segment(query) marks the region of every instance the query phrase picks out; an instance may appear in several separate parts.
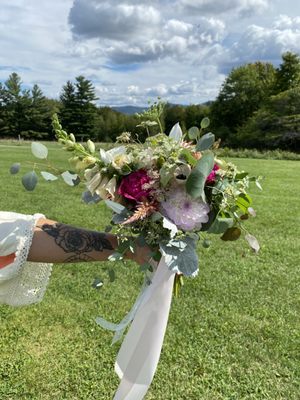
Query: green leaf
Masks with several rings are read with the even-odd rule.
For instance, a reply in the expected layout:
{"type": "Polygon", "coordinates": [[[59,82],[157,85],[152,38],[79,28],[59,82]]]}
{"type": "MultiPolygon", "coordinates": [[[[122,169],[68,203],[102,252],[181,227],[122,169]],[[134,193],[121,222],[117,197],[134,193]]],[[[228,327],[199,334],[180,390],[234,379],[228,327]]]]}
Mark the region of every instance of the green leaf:
{"type": "Polygon", "coordinates": [[[210,124],[210,119],[208,117],[204,117],[201,122],[201,129],[203,129],[207,128],[210,124]]]}
{"type": "Polygon", "coordinates": [[[37,158],[42,159],[46,159],[48,155],[48,150],[46,146],[38,142],[32,142],[31,145],[31,150],[33,155],[37,158]]]}
{"type": "Polygon", "coordinates": [[[13,174],[13,175],[18,173],[20,169],[21,164],[19,163],[14,163],[10,168],[10,173],[13,174]]]}
{"type": "Polygon", "coordinates": [[[196,148],[197,151],[203,151],[211,148],[215,141],[215,135],[210,132],[201,137],[197,143],[196,148]]]}
{"type": "Polygon", "coordinates": [[[37,173],[36,175],[35,171],[30,171],[32,172],[29,172],[22,177],[22,183],[25,189],[29,191],[33,191],[35,188],[37,184],[38,180],[37,173]]]}
{"type": "Polygon", "coordinates": [[[194,126],[192,127],[188,130],[188,135],[189,139],[193,140],[197,139],[200,135],[200,131],[198,127],[194,126]]]}
{"type": "Polygon", "coordinates": [[[252,200],[249,195],[243,193],[239,195],[236,200],[236,204],[240,209],[243,213],[248,213],[248,209],[251,204],[252,204],[252,200]]]}
{"type": "Polygon", "coordinates": [[[237,240],[240,236],[241,234],[241,230],[237,227],[232,227],[228,229],[227,229],[223,235],[221,237],[222,240],[227,241],[233,241],[237,240]]]}
{"type": "Polygon", "coordinates": [[[113,201],[109,200],[106,200],[104,201],[107,206],[112,209],[115,213],[119,214],[126,209],[125,208],[123,205],[122,205],[113,201]]]}
{"type": "Polygon", "coordinates": [[[43,178],[47,181],[54,181],[58,179],[57,176],[54,175],[50,173],[43,171],[41,171],[41,174],[43,178]]]}
{"type": "Polygon", "coordinates": [[[78,176],[77,174],[72,173],[68,171],[66,171],[61,174],[61,175],[65,183],[69,185],[70,186],[75,186],[77,184],[78,176]]]}
{"type": "Polygon", "coordinates": [[[114,269],[110,269],[108,270],[109,278],[110,282],[114,282],[116,277],[116,275],[114,269]]]}
{"type": "Polygon", "coordinates": [[[227,229],[231,228],[233,224],[233,219],[231,218],[216,218],[212,225],[210,227],[207,232],[209,233],[218,234],[224,233],[227,229]]]}
{"type": "Polygon", "coordinates": [[[173,178],[173,174],[176,168],[176,165],[173,165],[172,167],[167,164],[166,164],[164,165],[163,165],[159,172],[160,177],[160,181],[163,187],[166,187],[169,181],[173,178]]]}
{"type": "Polygon", "coordinates": [[[180,157],[183,157],[187,163],[194,167],[197,163],[197,160],[192,156],[191,152],[187,149],[184,148],[181,150],[180,157]]]}
{"type": "Polygon", "coordinates": [[[184,237],[179,240],[175,239],[171,240],[166,244],[160,244],[160,249],[162,254],[169,269],[175,272],[183,274],[187,276],[196,276],[198,272],[198,258],[196,250],[196,241],[188,237],[184,237]]]}
{"type": "Polygon", "coordinates": [[[197,163],[195,167],[192,171],[187,180],[186,185],[186,189],[188,193],[193,198],[197,198],[204,195],[204,187],[206,180],[207,176],[209,175],[213,168],[214,164],[214,156],[212,152],[206,152],[197,163]]]}

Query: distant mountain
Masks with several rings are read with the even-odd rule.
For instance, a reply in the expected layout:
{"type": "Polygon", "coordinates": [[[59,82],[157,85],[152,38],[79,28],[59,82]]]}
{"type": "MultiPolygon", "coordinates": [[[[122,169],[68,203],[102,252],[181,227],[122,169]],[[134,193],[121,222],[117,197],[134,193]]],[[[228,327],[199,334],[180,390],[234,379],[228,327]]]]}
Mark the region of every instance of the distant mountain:
{"type": "Polygon", "coordinates": [[[112,109],[121,113],[131,115],[137,113],[142,113],[145,109],[146,111],[147,107],[143,107],[133,106],[127,105],[129,106],[121,106],[111,107],[112,109]]]}

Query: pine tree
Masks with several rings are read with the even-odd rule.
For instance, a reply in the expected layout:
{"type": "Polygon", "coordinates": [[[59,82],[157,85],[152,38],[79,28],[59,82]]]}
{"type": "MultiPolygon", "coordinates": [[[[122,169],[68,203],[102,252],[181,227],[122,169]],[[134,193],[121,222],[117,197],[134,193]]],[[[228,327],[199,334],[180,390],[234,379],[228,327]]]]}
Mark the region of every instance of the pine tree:
{"type": "Polygon", "coordinates": [[[287,52],[282,55],[283,62],[280,65],[276,70],[275,94],[300,86],[300,57],[296,54],[291,52],[287,52]]]}

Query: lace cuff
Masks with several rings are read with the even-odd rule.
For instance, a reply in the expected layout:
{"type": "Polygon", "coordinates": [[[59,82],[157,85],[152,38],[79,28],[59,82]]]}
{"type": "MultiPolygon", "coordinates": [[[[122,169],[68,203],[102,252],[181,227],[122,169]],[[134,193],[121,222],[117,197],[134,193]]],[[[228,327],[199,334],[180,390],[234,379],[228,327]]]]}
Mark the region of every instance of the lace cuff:
{"type": "Polygon", "coordinates": [[[28,253],[31,245],[34,232],[34,228],[39,218],[45,217],[41,214],[36,214],[32,216],[6,212],[0,212],[0,256],[4,256],[15,252],[15,258],[13,262],[0,270],[0,304],[7,304],[13,306],[23,306],[39,302],[42,300],[51,274],[52,264],[27,262],[28,253]]]}

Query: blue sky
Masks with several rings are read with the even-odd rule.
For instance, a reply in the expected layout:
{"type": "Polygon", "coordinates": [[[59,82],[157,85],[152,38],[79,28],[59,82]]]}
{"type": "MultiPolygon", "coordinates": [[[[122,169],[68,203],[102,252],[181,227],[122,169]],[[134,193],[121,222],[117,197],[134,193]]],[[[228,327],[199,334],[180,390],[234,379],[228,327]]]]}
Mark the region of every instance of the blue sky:
{"type": "Polygon", "coordinates": [[[0,25],[0,81],[5,81],[12,72],[18,72],[26,88],[38,83],[46,95],[53,98],[58,98],[63,84],[79,75],[83,75],[92,80],[97,91],[100,105],[143,105],[159,96],[168,101],[181,104],[200,103],[215,98],[226,75],[232,67],[259,60],[272,62],[275,66],[280,63],[282,52],[289,50],[300,54],[300,3],[293,0],[278,1],[258,0],[121,0],[1,0],[0,25]]]}

